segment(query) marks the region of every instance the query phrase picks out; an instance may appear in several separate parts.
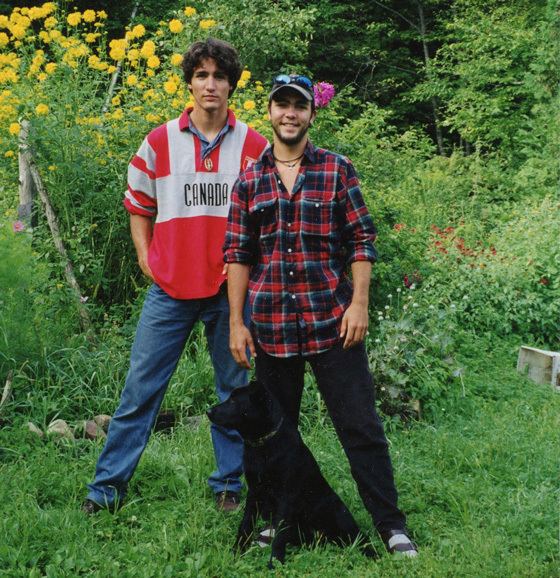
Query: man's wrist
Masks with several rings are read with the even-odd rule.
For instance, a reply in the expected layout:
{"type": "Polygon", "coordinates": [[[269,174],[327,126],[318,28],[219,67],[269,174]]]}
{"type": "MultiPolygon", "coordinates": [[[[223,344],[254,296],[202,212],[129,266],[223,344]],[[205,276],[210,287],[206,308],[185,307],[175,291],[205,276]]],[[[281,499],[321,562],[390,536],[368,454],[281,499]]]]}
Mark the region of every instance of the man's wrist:
{"type": "Polygon", "coordinates": [[[230,316],[230,320],[229,323],[231,328],[238,328],[245,325],[244,320],[242,316],[230,316]]]}

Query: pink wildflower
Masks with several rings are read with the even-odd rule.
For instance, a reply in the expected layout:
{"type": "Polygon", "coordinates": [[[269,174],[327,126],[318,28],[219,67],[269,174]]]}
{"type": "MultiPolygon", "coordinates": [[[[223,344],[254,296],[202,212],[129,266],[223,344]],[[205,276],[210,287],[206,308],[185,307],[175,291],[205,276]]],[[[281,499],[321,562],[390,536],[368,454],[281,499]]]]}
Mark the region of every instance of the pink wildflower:
{"type": "Polygon", "coordinates": [[[331,100],[335,94],[335,89],[333,85],[329,83],[325,82],[318,82],[313,86],[314,91],[315,103],[317,108],[321,108],[326,107],[331,100]]]}
{"type": "Polygon", "coordinates": [[[19,232],[23,232],[25,229],[25,225],[22,221],[18,220],[14,222],[13,221],[12,227],[14,232],[19,233],[19,232]]]}

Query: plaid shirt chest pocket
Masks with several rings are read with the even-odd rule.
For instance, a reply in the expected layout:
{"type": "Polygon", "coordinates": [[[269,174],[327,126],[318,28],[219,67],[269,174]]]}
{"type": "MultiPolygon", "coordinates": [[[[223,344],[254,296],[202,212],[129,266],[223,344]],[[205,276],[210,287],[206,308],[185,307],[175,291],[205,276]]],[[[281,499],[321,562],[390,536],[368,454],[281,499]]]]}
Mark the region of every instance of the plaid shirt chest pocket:
{"type": "Polygon", "coordinates": [[[330,199],[319,195],[306,195],[302,197],[300,209],[301,229],[303,236],[329,238],[336,234],[337,230],[337,203],[334,198],[330,199]]]}
{"type": "Polygon", "coordinates": [[[260,244],[267,246],[273,245],[278,229],[278,198],[275,196],[264,196],[255,200],[249,204],[249,217],[251,221],[251,226],[260,244]]]}

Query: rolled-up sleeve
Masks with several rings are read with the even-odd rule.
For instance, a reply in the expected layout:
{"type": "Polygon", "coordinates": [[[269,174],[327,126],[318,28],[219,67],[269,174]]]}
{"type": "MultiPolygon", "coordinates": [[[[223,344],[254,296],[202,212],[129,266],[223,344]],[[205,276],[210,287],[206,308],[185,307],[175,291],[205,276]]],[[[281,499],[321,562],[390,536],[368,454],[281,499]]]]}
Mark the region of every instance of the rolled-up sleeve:
{"type": "Polygon", "coordinates": [[[347,160],[345,168],[342,172],[341,178],[343,190],[343,197],[345,197],[345,216],[343,232],[343,236],[347,250],[347,260],[349,264],[356,261],[366,261],[375,262],[377,258],[377,252],[374,244],[377,232],[362,195],[358,178],[351,162],[347,160]]]}
{"type": "Polygon", "coordinates": [[[254,260],[254,240],[250,225],[248,206],[248,184],[246,180],[240,177],[233,186],[225,240],[223,248],[225,263],[231,263],[252,264],[254,260]]]}
{"type": "Polygon", "coordinates": [[[155,168],[156,164],[156,157],[155,152],[149,142],[147,137],[143,142],[140,148],[130,163],[128,169],[128,187],[125,193],[124,206],[131,214],[135,214],[152,217],[156,215],[157,211],[156,176],[155,168]]]}

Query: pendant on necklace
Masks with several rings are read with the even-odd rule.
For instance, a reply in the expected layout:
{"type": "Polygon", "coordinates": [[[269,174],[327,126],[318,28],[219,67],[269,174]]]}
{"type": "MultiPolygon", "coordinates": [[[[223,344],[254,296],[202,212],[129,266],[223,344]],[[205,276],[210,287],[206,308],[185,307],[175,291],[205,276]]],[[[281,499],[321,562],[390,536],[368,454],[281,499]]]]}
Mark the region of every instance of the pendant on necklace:
{"type": "Polygon", "coordinates": [[[204,167],[205,167],[207,171],[211,171],[213,168],[213,163],[210,157],[206,157],[204,160],[204,167]]]}

